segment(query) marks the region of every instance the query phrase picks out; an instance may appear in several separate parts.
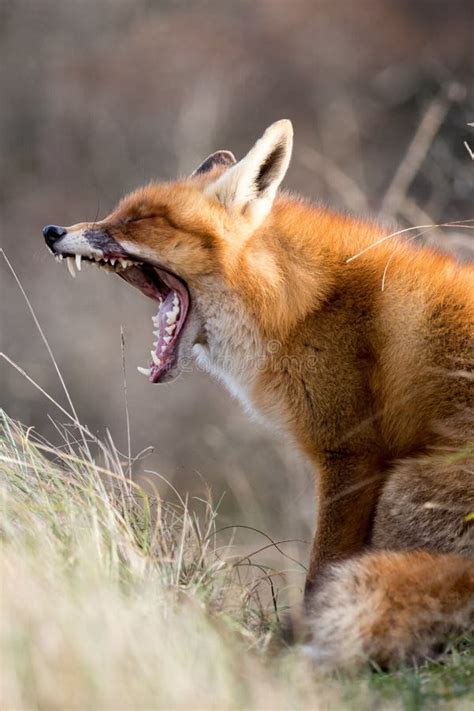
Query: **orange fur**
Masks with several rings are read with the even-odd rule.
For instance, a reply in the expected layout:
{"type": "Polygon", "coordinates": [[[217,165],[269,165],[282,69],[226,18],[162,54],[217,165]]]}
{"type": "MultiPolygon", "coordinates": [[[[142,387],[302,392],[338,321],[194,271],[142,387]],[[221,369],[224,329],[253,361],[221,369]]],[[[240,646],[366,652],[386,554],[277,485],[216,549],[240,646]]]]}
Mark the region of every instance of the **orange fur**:
{"type": "Polygon", "coordinates": [[[394,238],[375,244],[389,232],[379,225],[330,212],[288,195],[274,193],[285,172],[291,149],[291,131],[287,121],[272,125],[244,160],[232,167],[217,164],[189,178],[166,184],[152,184],[126,197],[99,226],[133,257],[157,262],[186,281],[199,325],[192,352],[250,408],[281,431],[285,431],[314,464],[318,507],[316,532],[307,579],[307,603],[316,609],[321,622],[313,618],[314,647],[324,658],[343,656],[344,636],[352,626],[359,638],[358,659],[367,654],[385,664],[420,656],[444,640],[447,631],[472,627],[474,533],[468,514],[474,511],[474,477],[467,450],[472,444],[472,380],[471,371],[474,312],[473,270],[425,248],[419,250],[394,238]],[[340,636],[324,623],[340,614],[344,620],[340,636]],[[346,582],[352,589],[353,612],[344,612],[346,582]],[[432,553],[406,553],[360,552],[428,548],[432,553]]]}

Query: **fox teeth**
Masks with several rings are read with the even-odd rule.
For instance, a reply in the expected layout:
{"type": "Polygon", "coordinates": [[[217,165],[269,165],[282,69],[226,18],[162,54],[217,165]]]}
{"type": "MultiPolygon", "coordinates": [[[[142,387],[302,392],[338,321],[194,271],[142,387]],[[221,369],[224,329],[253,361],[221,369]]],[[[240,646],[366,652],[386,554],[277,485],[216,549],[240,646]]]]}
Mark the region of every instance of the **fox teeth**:
{"type": "Polygon", "coordinates": [[[146,376],[150,376],[151,372],[151,368],[146,368],[138,366],[137,369],[140,373],[146,376]]]}
{"type": "Polygon", "coordinates": [[[163,340],[166,345],[167,345],[171,342],[172,338],[171,336],[166,336],[162,338],[164,339],[163,340]]]}
{"type": "Polygon", "coordinates": [[[167,333],[170,335],[174,332],[176,325],[174,324],[171,325],[165,328],[166,333],[167,333]]]}
{"type": "Polygon", "coordinates": [[[167,324],[171,325],[175,323],[177,318],[177,314],[173,311],[169,311],[166,315],[167,319],[167,324]]]}
{"type": "Polygon", "coordinates": [[[67,260],[67,266],[70,273],[73,278],[75,278],[76,275],[74,269],[74,258],[72,257],[68,257],[67,260]]]}
{"type": "Polygon", "coordinates": [[[177,294],[175,294],[172,302],[174,307],[179,307],[179,298],[177,294]]]}
{"type": "Polygon", "coordinates": [[[159,317],[157,316],[152,316],[152,321],[155,326],[159,326],[159,317]]]}
{"type": "MultiPolygon", "coordinates": [[[[95,265],[110,271],[116,271],[120,269],[125,270],[134,264],[132,261],[125,259],[104,256],[103,253],[98,254],[94,253],[87,257],[83,257],[82,255],[76,254],[75,257],[71,257],[75,262],[78,271],[81,271],[82,261],[83,258],[95,265]]],[[[56,255],[56,259],[62,260],[63,256],[61,255],[56,255]]]]}
{"type": "Polygon", "coordinates": [[[161,364],[161,360],[154,351],[151,351],[152,358],[153,362],[156,366],[160,366],[161,364]]]}

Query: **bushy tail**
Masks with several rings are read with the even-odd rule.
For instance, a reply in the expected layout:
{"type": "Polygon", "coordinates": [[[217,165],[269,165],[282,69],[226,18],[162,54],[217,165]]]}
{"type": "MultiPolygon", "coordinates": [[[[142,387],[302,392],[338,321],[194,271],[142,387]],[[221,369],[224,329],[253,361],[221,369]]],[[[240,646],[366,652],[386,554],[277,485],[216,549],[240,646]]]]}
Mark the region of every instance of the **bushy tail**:
{"type": "Polygon", "coordinates": [[[324,667],[357,669],[371,660],[384,669],[403,663],[412,663],[439,652],[451,636],[474,631],[474,560],[451,554],[437,554],[421,551],[404,552],[373,552],[332,565],[324,572],[308,605],[309,641],[304,649],[324,667]]]}

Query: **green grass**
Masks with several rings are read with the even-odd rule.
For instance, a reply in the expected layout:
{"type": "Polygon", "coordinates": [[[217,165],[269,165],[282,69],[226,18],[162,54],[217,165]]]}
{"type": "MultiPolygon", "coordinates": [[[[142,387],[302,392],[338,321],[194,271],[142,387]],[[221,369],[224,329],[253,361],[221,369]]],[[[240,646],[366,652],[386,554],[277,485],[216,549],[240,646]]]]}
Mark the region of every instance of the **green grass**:
{"type": "Polygon", "coordinates": [[[218,534],[217,515],[208,491],[203,499],[166,501],[159,495],[164,486],[159,477],[147,494],[128,479],[130,462],[117,451],[112,442],[84,441],[76,429],[62,428],[63,446],[54,447],[2,414],[0,459],[2,510],[0,529],[1,591],[0,632],[1,708],[10,711],[24,709],[186,709],[393,709],[473,708],[474,664],[472,644],[449,652],[443,661],[392,674],[367,672],[355,678],[320,675],[298,648],[286,648],[280,640],[279,620],[285,613],[283,598],[277,591],[283,580],[261,565],[242,565],[242,556],[234,553],[230,532],[227,541],[218,534]]]}

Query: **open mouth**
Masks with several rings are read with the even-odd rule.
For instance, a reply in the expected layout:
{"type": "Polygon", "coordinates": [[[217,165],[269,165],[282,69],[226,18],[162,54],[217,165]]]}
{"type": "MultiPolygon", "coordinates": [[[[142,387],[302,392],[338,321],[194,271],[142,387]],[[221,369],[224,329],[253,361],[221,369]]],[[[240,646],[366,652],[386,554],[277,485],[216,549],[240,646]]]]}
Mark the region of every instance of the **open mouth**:
{"type": "Polygon", "coordinates": [[[102,252],[101,256],[88,256],[77,254],[54,254],[57,260],[65,259],[71,275],[75,276],[74,266],[80,271],[82,262],[87,262],[116,273],[123,279],[158,304],[158,312],[152,317],[154,338],[149,367],[138,367],[138,371],[148,377],[152,383],[158,383],[177,363],[177,347],[188,315],[190,300],[188,289],[183,280],[161,267],[145,262],[138,261],[133,258],[108,256],[102,252]]]}
{"type": "Polygon", "coordinates": [[[138,367],[139,372],[149,377],[151,382],[155,383],[176,364],[178,342],[187,318],[190,300],[188,290],[185,283],[177,276],[161,268],[144,263],[129,267],[117,273],[127,282],[158,303],[158,312],[152,319],[154,328],[153,333],[155,338],[151,352],[151,360],[149,368],[138,367]]]}

